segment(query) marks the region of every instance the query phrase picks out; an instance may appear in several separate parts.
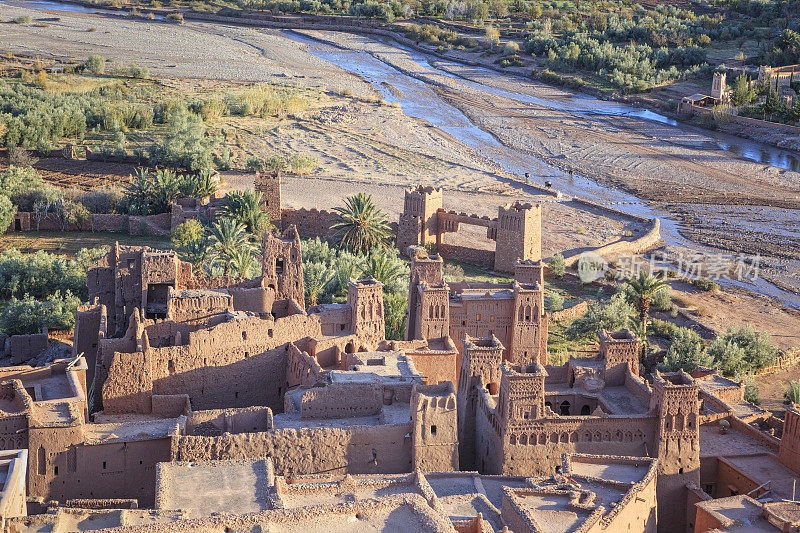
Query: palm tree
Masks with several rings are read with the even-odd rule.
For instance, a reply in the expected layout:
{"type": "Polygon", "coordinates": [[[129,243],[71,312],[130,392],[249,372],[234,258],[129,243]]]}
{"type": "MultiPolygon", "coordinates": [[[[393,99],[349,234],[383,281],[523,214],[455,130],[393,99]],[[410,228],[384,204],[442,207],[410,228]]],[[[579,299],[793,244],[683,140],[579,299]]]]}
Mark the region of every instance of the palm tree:
{"type": "Polygon", "coordinates": [[[216,192],[217,186],[213,178],[214,172],[210,170],[202,170],[195,174],[188,174],[181,177],[179,184],[179,189],[182,196],[190,198],[204,198],[212,195],[216,192]]]}
{"type": "Polygon", "coordinates": [[[646,340],[647,323],[649,318],[649,312],[651,304],[656,292],[668,286],[663,279],[657,278],[649,273],[642,271],[637,278],[631,278],[627,280],[631,288],[633,300],[639,311],[641,328],[643,334],[643,338],[646,340]]]}
{"type": "Polygon", "coordinates": [[[789,403],[800,403],[800,380],[791,380],[786,383],[786,386],[784,396],[785,400],[789,403]]]}
{"type": "Polygon", "coordinates": [[[320,295],[324,294],[330,286],[335,274],[333,270],[323,263],[310,263],[304,267],[303,271],[306,302],[307,306],[313,306],[317,304],[320,295]]]}
{"type": "Polygon", "coordinates": [[[230,270],[233,258],[238,254],[240,250],[247,250],[252,252],[253,246],[250,242],[246,231],[244,225],[235,220],[228,218],[223,218],[218,221],[210,228],[209,237],[209,242],[211,246],[210,252],[214,263],[222,266],[225,276],[229,275],[230,270]]]}
{"type": "Polygon", "coordinates": [[[372,202],[371,196],[364,193],[359,193],[346,199],[344,207],[337,207],[333,210],[338,213],[338,221],[330,227],[339,233],[341,247],[356,253],[365,253],[374,247],[386,247],[390,232],[389,224],[386,217],[372,202]]]}
{"type": "Polygon", "coordinates": [[[236,191],[226,194],[224,210],[227,216],[236,220],[245,226],[247,231],[255,235],[257,235],[266,230],[271,225],[267,213],[261,210],[262,198],[262,193],[251,190],[242,192],[236,191]]]}
{"type": "Polygon", "coordinates": [[[245,248],[240,248],[236,250],[229,260],[230,265],[235,275],[239,277],[249,277],[255,267],[255,263],[253,251],[250,247],[245,248]]]}
{"type": "Polygon", "coordinates": [[[407,265],[394,253],[385,250],[375,251],[372,252],[367,259],[363,274],[369,276],[379,281],[384,285],[384,291],[390,293],[397,292],[401,279],[408,277],[407,265]]]}

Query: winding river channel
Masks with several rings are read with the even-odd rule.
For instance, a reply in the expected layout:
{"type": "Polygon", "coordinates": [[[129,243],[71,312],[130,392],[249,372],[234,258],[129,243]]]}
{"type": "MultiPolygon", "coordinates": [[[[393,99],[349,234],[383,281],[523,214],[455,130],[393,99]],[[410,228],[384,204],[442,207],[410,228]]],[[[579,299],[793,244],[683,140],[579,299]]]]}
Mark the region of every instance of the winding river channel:
{"type": "MultiPolygon", "coordinates": [[[[461,111],[440,98],[432,86],[422,80],[403,72],[365,51],[339,48],[286,29],[281,36],[303,44],[308,53],[367,81],[389,102],[398,104],[406,115],[423,120],[467,145],[483,158],[507,172],[521,177],[527,172],[541,182],[547,180],[566,197],[579,196],[636,215],[661,218],[663,240],[668,244],[711,253],[725,252],[686,239],[680,234],[681,225],[670,213],[621,190],[601,185],[586,176],[572,175],[533,156],[504,145],[492,133],[477,126],[461,111]]],[[[401,46],[393,42],[387,42],[422,68],[441,76],[446,76],[471,89],[519,102],[570,113],[592,120],[610,116],[633,117],[683,129],[691,129],[670,118],[643,108],[599,99],[584,94],[573,94],[568,97],[544,98],[494,87],[460,77],[437,67],[433,57],[401,46]]],[[[761,143],[716,132],[702,131],[702,135],[718,148],[729,153],[731,157],[738,157],[783,169],[800,172],[800,154],[761,143]]],[[[800,295],[783,290],[762,278],[751,283],[729,282],[778,299],[787,306],[800,310],[800,295]]],[[[5,0],[0,4],[52,11],[109,14],[98,9],[44,0],[5,0]]],[[[198,31],[213,31],[214,23],[192,23],[198,31]]]]}

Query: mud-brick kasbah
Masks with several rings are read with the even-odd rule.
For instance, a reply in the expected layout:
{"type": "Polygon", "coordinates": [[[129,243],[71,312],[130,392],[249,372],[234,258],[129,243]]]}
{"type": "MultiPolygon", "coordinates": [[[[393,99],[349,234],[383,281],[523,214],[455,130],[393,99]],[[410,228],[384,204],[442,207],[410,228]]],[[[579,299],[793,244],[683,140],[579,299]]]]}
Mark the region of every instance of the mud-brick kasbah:
{"type": "Polygon", "coordinates": [[[3,472],[0,511],[4,531],[439,531],[606,532],[798,531],[800,516],[792,485],[800,469],[800,411],[790,405],[783,421],[744,401],[744,384],[723,377],[713,369],[644,375],[639,368],[640,340],[632,331],[598,331],[595,354],[548,365],[547,342],[550,317],[543,307],[547,264],[541,257],[541,206],[517,203],[499,208],[496,219],[443,210],[441,190],[428,187],[408,189],[394,242],[411,260],[406,340],[386,340],[382,284],[372,279],[350,279],[346,303],[305,307],[301,237],[326,234],[332,215],[324,211],[281,210],[279,179],[261,176],[255,186],[265,194],[265,208],[280,232],[263,235],[260,278],[201,277],[171,251],[116,245],[88,273],[90,304],[77,310],[73,357],[41,367],[20,366],[0,368],[0,466],[3,472]],[[449,256],[513,275],[511,283],[445,282],[442,265],[449,256]],[[494,251],[449,245],[444,237],[464,225],[484,226],[494,251]]]}

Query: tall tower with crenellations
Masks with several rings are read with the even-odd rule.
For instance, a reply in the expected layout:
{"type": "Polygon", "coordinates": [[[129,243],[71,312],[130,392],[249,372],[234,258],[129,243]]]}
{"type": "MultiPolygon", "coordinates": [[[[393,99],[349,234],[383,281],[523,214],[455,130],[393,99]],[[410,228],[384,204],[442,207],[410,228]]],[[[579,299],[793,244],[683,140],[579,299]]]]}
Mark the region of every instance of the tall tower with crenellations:
{"type": "MultiPolygon", "coordinates": [[[[408,309],[407,314],[406,340],[414,339],[418,331],[418,309],[420,305],[420,285],[425,284],[429,287],[445,286],[443,280],[443,260],[438,254],[429,254],[422,246],[409,246],[407,253],[411,260],[408,309]]],[[[449,324],[449,309],[446,309],[447,319],[449,324]]],[[[443,336],[450,333],[446,329],[443,336]]]]}
{"type": "Polygon", "coordinates": [[[262,194],[261,205],[261,210],[267,213],[271,222],[280,228],[281,212],[281,187],[280,172],[262,173],[257,171],[254,181],[254,190],[262,194]]]}
{"type": "Polygon", "coordinates": [[[367,342],[377,343],[385,338],[385,327],[383,291],[383,285],[372,277],[359,280],[349,279],[347,302],[351,309],[352,332],[367,342]]]}
{"type": "Polygon", "coordinates": [[[542,205],[516,202],[514,205],[508,204],[499,208],[498,213],[494,270],[500,272],[514,272],[516,260],[528,260],[539,261],[541,257],[541,237],[542,205]]]}
{"type": "Polygon", "coordinates": [[[415,188],[410,188],[405,191],[404,209],[400,216],[396,241],[398,249],[402,252],[406,252],[407,247],[421,245],[435,245],[437,241],[438,226],[437,211],[442,208],[442,189],[429,186],[419,186],[415,188]]]}

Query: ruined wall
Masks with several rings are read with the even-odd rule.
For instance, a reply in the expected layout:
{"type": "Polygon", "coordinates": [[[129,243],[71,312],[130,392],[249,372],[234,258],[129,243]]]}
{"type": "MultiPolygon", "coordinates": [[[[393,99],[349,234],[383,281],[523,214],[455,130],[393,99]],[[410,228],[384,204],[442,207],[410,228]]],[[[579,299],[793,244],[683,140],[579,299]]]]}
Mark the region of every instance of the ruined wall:
{"type": "Polygon", "coordinates": [[[107,335],[107,319],[105,306],[99,305],[89,306],[80,306],[77,310],[73,338],[73,347],[72,354],[74,358],[82,353],[88,365],[87,374],[87,382],[92,383],[94,376],[99,340],[107,335]]]}
{"type": "Polygon", "coordinates": [[[152,440],[115,442],[104,444],[94,443],[86,444],[82,425],[63,428],[42,428],[32,429],[28,480],[30,496],[61,500],[82,498],[136,498],[142,507],[153,506],[155,491],[155,468],[157,463],[170,460],[170,438],[152,440]]]}
{"type": "Polygon", "coordinates": [[[14,364],[19,364],[28,361],[37,356],[48,347],[48,334],[46,328],[43,333],[23,335],[13,335],[9,337],[9,341],[10,355],[14,364]]]}
{"type": "Polygon", "coordinates": [[[171,461],[198,461],[272,457],[275,464],[275,474],[285,476],[310,474],[403,473],[411,470],[411,439],[406,437],[411,431],[411,424],[358,426],[343,428],[319,428],[279,429],[267,432],[226,435],[219,437],[173,436],[171,461]]]}
{"type": "Polygon", "coordinates": [[[303,209],[281,209],[281,229],[284,231],[294,224],[298,231],[303,238],[310,238],[317,237],[326,238],[334,236],[335,232],[331,227],[338,219],[338,215],[334,212],[312,208],[311,210],[303,209]]]}
{"type": "Polygon", "coordinates": [[[257,405],[267,405],[280,413],[283,405],[283,394],[286,390],[286,371],[288,359],[288,342],[293,339],[321,335],[319,321],[315,316],[294,315],[273,321],[251,318],[227,322],[214,327],[190,333],[188,345],[157,348],[148,347],[142,352],[114,354],[106,380],[102,387],[104,409],[108,412],[129,412],[148,413],[151,409],[150,395],[188,393],[194,409],[208,409],[257,405]]]}
{"type": "Polygon", "coordinates": [[[286,371],[286,380],[288,388],[299,386],[313,386],[317,381],[322,370],[316,359],[298,348],[294,343],[288,345],[288,361],[286,371]]]}
{"type": "Polygon", "coordinates": [[[221,435],[226,432],[231,434],[263,432],[273,429],[273,417],[272,410],[268,407],[249,407],[238,409],[223,409],[200,411],[193,412],[186,422],[186,435],[212,436],[221,435]]]}
{"type": "Polygon", "coordinates": [[[376,383],[332,383],[322,387],[311,388],[302,393],[300,407],[301,419],[336,419],[356,417],[364,417],[378,415],[383,407],[383,385],[376,383]]]}
{"type": "MultiPolygon", "coordinates": [[[[423,378],[426,385],[431,385],[451,381],[455,386],[458,382],[459,355],[454,344],[449,343],[452,349],[419,349],[405,352],[413,362],[416,369],[423,378]]],[[[445,343],[451,339],[446,338],[441,340],[445,343]]]]}

